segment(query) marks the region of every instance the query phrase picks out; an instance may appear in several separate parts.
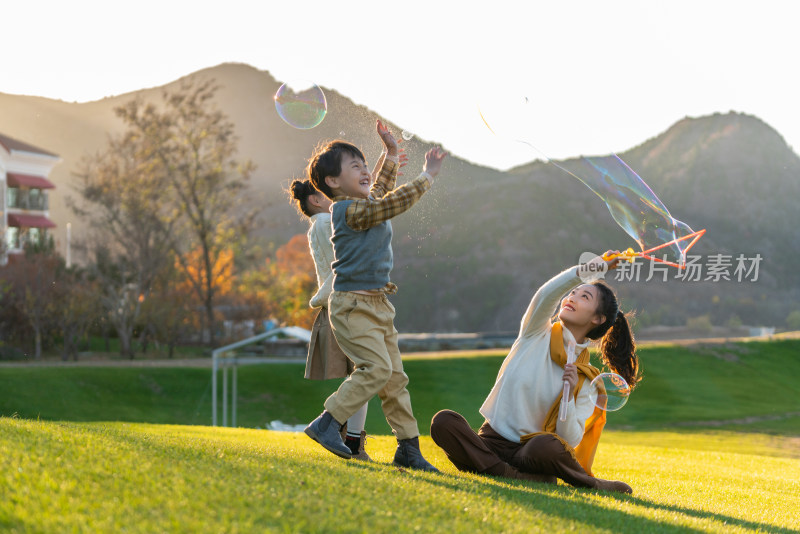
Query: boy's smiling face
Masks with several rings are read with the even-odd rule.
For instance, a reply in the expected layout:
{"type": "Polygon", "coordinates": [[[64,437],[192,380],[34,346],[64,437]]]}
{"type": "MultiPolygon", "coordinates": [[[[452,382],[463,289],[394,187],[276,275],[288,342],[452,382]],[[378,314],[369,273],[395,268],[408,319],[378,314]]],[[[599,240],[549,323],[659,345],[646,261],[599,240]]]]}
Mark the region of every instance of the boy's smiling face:
{"type": "Polygon", "coordinates": [[[368,198],[371,184],[371,175],[365,161],[348,153],[344,153],[342,156],[340,175],[335,177],[328,176],[324,179],[336,196],[344,196],[360,198],[368,198]]]}

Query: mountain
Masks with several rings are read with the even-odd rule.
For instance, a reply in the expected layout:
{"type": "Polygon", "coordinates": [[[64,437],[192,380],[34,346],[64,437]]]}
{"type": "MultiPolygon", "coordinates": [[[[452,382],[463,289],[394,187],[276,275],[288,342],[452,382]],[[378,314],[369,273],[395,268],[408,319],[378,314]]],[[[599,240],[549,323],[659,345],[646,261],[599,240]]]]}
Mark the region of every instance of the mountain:
{"type": "MultiPolygon", "coordinates": [[[[684,324],[687,318],[708,314],[716,324],[724,324],[736,315],[744,324],[783,325],[789,311],[800,308],[796,302],[800,295],[795,266],[800,258],[799,216],[795,205],[800,195],[800,158],[774,130],[756,117],[734,113],[682,119],[667,131],[620,155],[656,192],[675,218],[690,223],[694,229],[707,228],[707,233],[691,251],[705,258],[719,254],[730,257],[732,276],[738,257],[753,258],[761,254],[757,282],[706,282],[707,271],[700,282],[677,281],[617,284],[626,309],[638,309],[641,324],[684,324]]],[[[520,315],[532,289],[584,250],[599,252],[608,248],[636,247],[614,222],[604,204],[586,187],[552,165],[536,162],[510,170],[509,178],[495,198],[496,204],[514,212],[515,223],[504,232],[496,224],[493,233],[510,234],[511,241],[524,247],[522,251],[503,245],[493,253],[503,258],[525,255],[514,262],[506,262],[489,271],[515,280],[527,276],[526,265],[537,266],[531,288],[519,282],[511,283],[515,290],[506,292],[518,314],[499,313],[496,328],[520,315]],[[548,265],[541,255],[545,250],[557,261],[548,265]],[[540,275],[537,268],[547,264],[546,272],[540,275]],[[539,258],[528,243],[536,243],[539,258]]]]}
{"type": "MultiPolygon", "coordinates": [[[[402,331],[514,331],[534,290],[554,274],[577,261],[580,252],[632,247],[635,243],[616,225],[603,202],[582,184],[553,165],[537,161],[504,172],[480,166],[451,155],[434,188],[411,211],[394,220],[395,280],[401,289],[393,299],[397,307],[397,328],[402,331]]],[[[783,325],[788,312],[800,308],[800,288],[794,267],[800,259],[799,217],[795,205],[800,195],[800,158],[773,129],[756,117],[734,112],[681,120],[665,132],[620,155],[652,188],[676,218],[708,233],[691,252],[707,256],[718,254],[729,256],[735,268],[737,257],[762,257],[756,281],[613,281],[627,309],[638,309],[640,324],[685,324],[687,318],[708,314],[715,324],[723,324],[735,316],[745,324],[783,325]]],[[[224,64],[189,75],[220,83],[216,104],[236,124],[240,159],[251,159],[257,166],[248,196],[262,205],[259,239],[279,245],[307,229],[289,204],[284,190],[292,178],[300,177],[313,148],[322,140],[342,137],[361,147],[372,161],[382,148],[374,133],[376,113],[325,87],[329,113],[321,125],[311,130],[288,129],[276,115],[272,98],[280,84],[269,73],[241,64],[224,64]]],[[[1,132],[60,155],[63,160],[50,175],[57,188],[51,195],[51,217],[58,225],[56,240],[63,248],[65,222],[73,222],[73,236],[79,239],[84,227],[65,207],[65,196],[74,195],[72,174],[83,156],[104,149],[107,137],[123,129],[112,109],[135,97],[156,102],[164,89],[176,86],[178,82],[87,103],[70,103],[35,97],[0,94],[1,132]]],[[[408,176],[421,167],[425,150],[433,144],[415,137],[404,145],[409,156],[408,176]]]]}

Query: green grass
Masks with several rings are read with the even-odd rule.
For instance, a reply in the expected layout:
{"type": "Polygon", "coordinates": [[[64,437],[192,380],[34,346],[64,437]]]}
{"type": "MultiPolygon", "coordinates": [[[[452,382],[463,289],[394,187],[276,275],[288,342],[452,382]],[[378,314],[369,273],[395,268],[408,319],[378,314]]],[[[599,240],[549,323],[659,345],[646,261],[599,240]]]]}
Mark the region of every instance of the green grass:
{"type": "MultiPolygon", "coordinates": [[[[302,434],[210,427],[211,370],[194,368],[0,367],[0,448],[0,532],[8,532],[528,532],[800,532],[800,394],[795,376],[800,376],[800,340],[783,340],[690,348],[677,346],[643,347],[640,353],[645,378],[624,409],[610,414],[594,465],[597,476],[627,481],[634,489],[634,496],[607,495],[589,490],[509,481],[457,472],[427,436],[429,418],[441,408],[456,409],[476,427],[482,422],[478,410],[494,380],[503,356],[411,357],[406,362],[414,408],[421,426],[423,453],[444,473],[432,474],[399,470],[390,466],[395,444],[376,400],[371,403],[367,426],[371,436],[366,449],[377,463],[367,464],[337,459],[302,434]]],[[[314,382],[302,379],[302,365],[245,366],[239,370],[239,425],[257,428],[276,418],[288,423],[304,423],[315,417],[337,381],[314,382]]]]}
{"type": "Polygon", "coordinates": [[[424,454],[443,471],[442,475],[400,470],[389,466],[395,444],[387,435],[369,440],[368,449],[376,463],[338,460],[302,434],[260,430],[119,423],[63,423],[0,418],[0,530],[7,532],[521,532],[797,532],[797,500],[800,495],[800,460],[780,454],[762,443],[765,438],[753,435],[738,439],[723,439],[720,447],[700,432],[689,436],[646,432],[633,434],[606,432],[595,463],[603,477],[627,480],[635,490],[631,497],[568,487],[509,481],[457,472],[428,437],[421,440],[424,454]]]}
{"type": "MultiPolygon", "coordinates": [[[[800,340],[727,344],[704,349],[675,346],[643,347],[639,352],[644,379],[623,409],[609,414],[608,429],[643,430],[703,428],[763,432],[800,436],[800,387],[796,377],[800,375],[800,340]]],[[[119,421],[205,425],[211,423],[211,370],[194,368],[0,367],[0,415],[14,415],[32,419],[86,421],[119,421]]],[[[490,356],[412,357],[405,362],[414,409],[424,434],[431,418],[439,409],[448,408],[461,412],[475,428],[482,422],[478,409],[494,383],[503,355],[490,356]]],[[[292,363],[240,367],[238,426],[261,427],[275,419],[288,423],[308,422],[321,412],[323,400],[338,386],[339,381],[311,381],[302,379],[303,367],[292,363]]],[[[367,426],[371,434],[390,434],[377,398],[370,403],[367,426]]]]}

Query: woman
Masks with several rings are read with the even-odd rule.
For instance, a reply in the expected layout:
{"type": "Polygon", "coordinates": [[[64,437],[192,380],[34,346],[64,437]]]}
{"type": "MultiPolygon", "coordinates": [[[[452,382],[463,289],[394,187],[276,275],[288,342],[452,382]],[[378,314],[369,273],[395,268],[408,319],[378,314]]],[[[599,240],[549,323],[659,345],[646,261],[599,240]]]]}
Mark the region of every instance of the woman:
{"type": "Polygon", "coordinates": [[[486,420],[476,435],[461,415],[449,410],[438,412],[431,422],[431,436],[459,470],[552,483],[559,478],[574,486],[631,493],[631,488],[623,482],[598,479],[591,475],[591,463],[606,414],[593,406],[597,393],[589,382],[600,372],[589,364],[588,344],[600,338],[600,353],[604,364],[624,378],[633,389],[640,378],[634,341],[626,316],[620,311],[614,291],[602,281],[583,282],[597,277],[599,272],[615,268],[620,260],[597,258],[589,264],[570,268],[548,281],[536,292],[522,320],[519,335],[502,365],[495,384],[480,410],[486,420]],[[570,384],[570,392],[565,421],[558,417],[564,381],[570,384]],[[575,364],[567,364],[566,354],[572,345],[579,355],[575,364]],[[557,308],[557,322],[550,321],[557,308]]]}

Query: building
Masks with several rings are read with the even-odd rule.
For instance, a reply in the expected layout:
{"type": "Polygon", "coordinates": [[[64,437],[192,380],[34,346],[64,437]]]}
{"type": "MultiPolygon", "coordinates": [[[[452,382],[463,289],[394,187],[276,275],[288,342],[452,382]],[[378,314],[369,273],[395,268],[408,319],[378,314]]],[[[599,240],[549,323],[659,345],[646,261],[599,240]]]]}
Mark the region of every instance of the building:
{"type": "Polygon", "coordinates": [[[28,243],[35,244],[44,242],[48,237],[48,230],[57,226],[49,217],[49,208],[48,199],[49,191],[55,188],[54,184],[47,179],[54,166],[62,160],[58,155],[1,134],[0,135],[0,211],[0,228],[3,244],[0,264],[5,264],[8,260],[8,255],[20,254],[28,243]]]}

